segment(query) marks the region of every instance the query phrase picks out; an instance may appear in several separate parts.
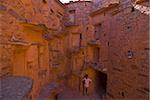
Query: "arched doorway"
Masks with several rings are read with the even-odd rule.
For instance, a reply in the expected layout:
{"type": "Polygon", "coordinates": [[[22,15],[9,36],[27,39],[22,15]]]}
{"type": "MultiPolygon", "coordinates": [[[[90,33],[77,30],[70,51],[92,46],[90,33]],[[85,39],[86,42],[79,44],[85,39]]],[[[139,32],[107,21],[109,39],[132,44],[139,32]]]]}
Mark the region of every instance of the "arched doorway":
{"type": "Polygon", "coordinates": [[[99,71],[96,71],[96,78],[95,76],[96,81],[95,85],[97,86],[95,86],[96,90],[95,88],[96,92],[97,93],[103,98],[107,97],[106,96],[107,84],[107,74],[99,71]]]}
{"type": "Polygon", "coordinates": [[[103,72],[96,70],[95,69],[90,67],[90,68],[87,69],[85,73],[87,73],[92,80],[92,83],[90,89],[90,93],[92,94],[96,94],[100,96],[101,98],[105,99],[106,95],[107,85],[107,74],[103,72]]]}

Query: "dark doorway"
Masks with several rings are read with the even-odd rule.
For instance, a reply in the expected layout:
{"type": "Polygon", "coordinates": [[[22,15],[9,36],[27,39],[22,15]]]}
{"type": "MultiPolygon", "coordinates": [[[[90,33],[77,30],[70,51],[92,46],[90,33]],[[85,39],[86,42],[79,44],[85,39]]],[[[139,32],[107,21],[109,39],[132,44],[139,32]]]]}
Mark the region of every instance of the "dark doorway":
{"type": "Polygon", "coordinates": [[[107,74],[103,73],[104,72],[97,71],[96,76],[96,88],[95,86],[96,90],[96,94],[97,93],[101,96],[99,97],[105,98],[106,97],[107,83],[107,74]]]}
{"type": "Polygon", "coordinates": [[[97,41],[100,37],[100,35],[101,25],[102,27],[101,23],[96,25],[95,26],[95,37],[97,41]]]}

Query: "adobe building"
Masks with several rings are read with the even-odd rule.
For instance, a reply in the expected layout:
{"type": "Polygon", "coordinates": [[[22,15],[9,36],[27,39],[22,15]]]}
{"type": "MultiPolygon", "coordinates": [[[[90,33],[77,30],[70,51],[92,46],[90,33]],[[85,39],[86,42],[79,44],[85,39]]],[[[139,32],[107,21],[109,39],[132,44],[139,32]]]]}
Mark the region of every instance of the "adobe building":
{"type": "Polygon", "coordinates": [[[69,3],[63,4],[58,0],[17,0],[13,1],[9,0],[0,0],[0,15],[1,13],[0,21],[1,25],[0,40],[0,72],[1,90],[2,92],[0,96],[1,99],[12,100],[28,99],[31,100],[70,100],[74,99],[85,100],[93,99],[100,100],[138,100],[136,99],[144,100],[148,100],[150,91],[149,86],[149,19],[150,9],[148,0],[88,0],[70,1],[69,3]],[[82,96],[83,89],[82,84],[82,78],[87,73],[92,80],[92,83],[89,89],[89,96],[82,96]]]}
{"type": "MultiPolygon", "coordinates": [[[[2,79],[8,76],[10,76],[8,78],[13,76],[15,77],[17,76],[28,77],[34,82],[31,85],[29,98],[31,98],[36,99],[38,96],[40,92],[41,88],[50,83],[53,79],[53,74],[50,74],[51,72],[52,65],[54,61],[51,61],[51,59],[53,52],[50,47],[51,41],[47,35],[49,35],[53,33],[57,33],[57,31],[61,31],[63,26],[61,22],[64,12],[64,7],[59,1],[53,0],[49,1],[43,0],[36,1],[32,0],[16,0],[12,2],[13,1],[5,0],[1,0],[1,7],[0,5],[1,13],[1,40],[0,38],[1,48],[1,57],[1,64],[1,72],[0,77],[1,75],[2,79]]],[[[4,97],[4,98],[9,99],[11,99],[11,97],[4,97]]],[[[55,43],[53,47],[54,49],[55,47],[55,43]]],[[[54,39],[54,35],[53,38],[51,39],[54,39]]],[[[3,98],[3,94],[2,97],[3,98]]]]}
{"type": "MultiPolygon", "coordinates": [[[[148,19],[149,21],[148,14],[148,9],[142,10],[136,8],[135,5],[145,6],[147,7],[149,3],[148,2],[140,1],[141,0],[134,2],[135,1],[125,0],[110,0],[110,4],[109,2],[105,5],[99,5],[100,9],[95,10],[91,14],[92,19],[93,19],[92,23],[96,24],[95,29],[99,26],[99,37],[102,45],[105,45],[106,50],[108,54],[107,55],[108,67],[107,94],[107,98],[114,98],[127,99],[125,98],[131,99],[135,99],[139,98],[144,99],[148,99],[149,91],[148,74],[149,76],[149,62],[148,57],[149,53],[149,36],[148,19]]],[[[103,2],[106,1],[107,3],[107,0],[103,0],[103,2]]],[[[103,55],[102,58],[104,57],[103,55]]]]}

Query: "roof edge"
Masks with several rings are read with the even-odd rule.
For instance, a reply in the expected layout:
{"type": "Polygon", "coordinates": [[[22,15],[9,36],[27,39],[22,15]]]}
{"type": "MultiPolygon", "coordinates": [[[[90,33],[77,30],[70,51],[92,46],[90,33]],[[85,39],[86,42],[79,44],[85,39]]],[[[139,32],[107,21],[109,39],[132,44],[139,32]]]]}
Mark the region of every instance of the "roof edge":
{"type": "Polygon", "coordinates": [[[65,7],[65,5],[59,0],[55,0],[59,5],[60,3],[60,7],[61,5],[64,9],[65,7]]]}
{"type": "Polygon", "coordinates": [[[78,3],[87,2],[92,3],[92,1],[82,1],[78,0],[80,1],[71,1],[67,3],[64,3],[64,5],[68,5],[74,3],[78,3]]]}

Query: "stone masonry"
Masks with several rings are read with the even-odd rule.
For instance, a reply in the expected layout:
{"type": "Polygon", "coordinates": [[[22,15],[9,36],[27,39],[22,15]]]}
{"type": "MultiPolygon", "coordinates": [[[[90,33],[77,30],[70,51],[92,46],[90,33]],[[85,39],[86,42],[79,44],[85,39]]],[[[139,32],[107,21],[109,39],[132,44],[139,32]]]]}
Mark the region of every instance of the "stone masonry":
{"type": "Polygon", "coordinates": [[[99,100],[148,100],[150,91],[149,84],[149,20],[150,8],[148,0],[95,0],[91,1],[87,0],[71,1],[69,3],[63,4],[58,0],[0,0],[0,21],[1,25],[0,38],[0,76],[1,86],[6,86],[4,82],[9,86],[15,85],[9,81],[13,80],[18,81],[19,86],[19,90],[22,94],[17,93],[11,94],[14,92],[13,88],[8,92],[7,87],[1,87],[3,94],[0,94],[2,100],[6,98],[13,100],[12,95],[22,99],[39,100],[37,99],[46,100],[62,100],[66,100],[66,98],[62,96],[68,91],[77,92],[76,96],[71,97],[71,92],[70,92],[70,96],[69,100],[77,100],[88,99],[88,97],[84,98],[84,96],[80,97],[83,91],[82,82],[82,78],[87,73],[92,80],[91,88],[90,86],[89,91],[90,97],[99,100]],[[20,82],[25,79],[30,80],[29,84],[20,82]],[[21,86],[25,86],[24,88],[20,88],[21,86]]]}

